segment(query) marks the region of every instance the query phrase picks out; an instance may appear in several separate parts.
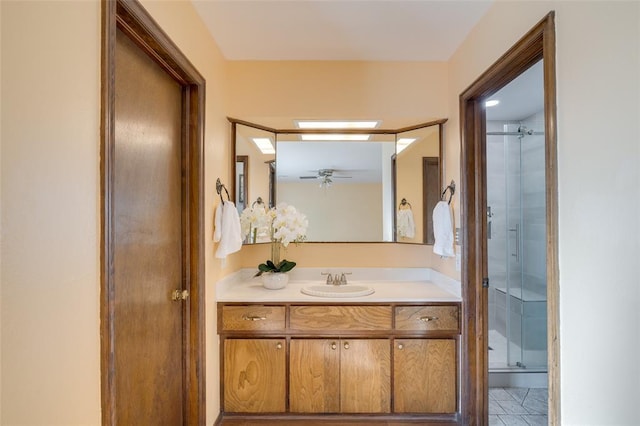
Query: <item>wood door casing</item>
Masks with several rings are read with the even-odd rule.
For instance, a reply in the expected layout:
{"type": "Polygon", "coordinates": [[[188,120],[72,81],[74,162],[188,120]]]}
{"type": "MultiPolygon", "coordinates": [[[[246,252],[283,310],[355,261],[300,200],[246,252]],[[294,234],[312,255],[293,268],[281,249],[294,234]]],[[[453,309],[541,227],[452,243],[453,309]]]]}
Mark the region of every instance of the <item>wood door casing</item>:
{"type": "Polygon", "coordinates": [[[394,412],[399,413],[454,413],[456,409],[456,356],[455,352],[456,342],[452,339],[396,339],[394,343],[394,412]]]}
{"type": "Polygon", "coordinates": [[[386,339],[345,339],[341,341],[340,364],[340,389],[341,413],[390,413],[391,389],[390,341],[386,339]]]}
{"type": "Polygon", "coordinates": [[[286,412],[286,339],[226,339],[224,343],[224,378],[224,404],[223,411],[228,412],[279,413],[286,412]]]}
{"type": "Polygon", "coordinates": [[[544,79],[545,174],[546,238],[547,325],[549,393],[548,402],[548,418],[550,426],[560,424],[561,400],[560,390],[559,285],[558,246],[557,134],[555,23],[555,12],[551,11],[473,82],[460,96],[461,156],[461,185],[464,189],[461,198],[462,260],[462,282],[463,310],[462,327],[464,334],[462,345],[461,415],[465,422],[479,424],[488,421],[488,287],[483,286],[483,280],[488,278],[487,245],[486,160],[486,122],[484,100],[543,58],[544,79]]]}
{"type": "MultiPolygon", "coordinates": [[[[101,175],[101,284],[100,307],[102,424],[180,424],[205,425],[204,288],[201,282],[204,278],[204,172],[204,79],[136,0],[102,0],[101,129],[100,165],[101,175]],[[154,111],[157,93],[153,90],[140,93],[145,100],[131,99],[130,91],[139,89],[136,84],[122,86],[122,79],[130,58],[117,60],[123,36],[134,43],[141,57],[154,64],[172,80],[177,91],[171,90],[175,102],[169,116],[174,117],[176,108],[180,116],[178,139],[180,151],[176,157],[176,145],[163,154],[163,144],[155,144],[166,123],[159,123],[154,111]],[[162,287],[169,281],[189,291],[188,301],[170,302],[170,293],[162,287]],[[123,117],[121,108],[126,96],[131,103],[152,101],[152,109],[146,112],[133,108],[131,117],[123,117]],[[166,380],[180,383],[178,395],[170,390],[172,400],[161,393],[166,380]],[[162,245],[176,247],[174,231],[179,234],[181,252],[158,249],[162,245]],[[150,166],[155,172],[141,175],[132,164],[141,160],[143,168],[150,166]],[[163,222],[170,210],[171,233],[156,225],[163,222]],[[154,198],[160,214],[145,204],[148,198],[154,198]],[[162,360],[150,375],[149,357],[154,357],[153,362],[162,360]],[[157,180],[154,191],[148,192],[148,178],[157,180]],[[118,145],[124,130],[130,146],[118,145]],[[163,185],[160,174],[173,183],[156,192],[163,185]],[[180,196],[176,197],[175,164],[179,167],[177,184],[180,196]],[[159,273],[158,264],[164,261],[170,268],[159,273]],[[129,186],[126,175],[133,179],[137,190],[129,186]],[[120,285],[131,280],[143,286],[120,285]],[[139,150],[150,150],[151,155],[141,155],[139,150]],[[177,311],[179,315],[174,315],[164,316],[168,311],[177,311]],[[129,362],[143,368],[126,368],[129,362]],[[175,214],[174,204],[179,205],[180,215],[175,214]],[[175,350],[180,352],[180,360],[176,363],[175,350]],[[155,319],[157,309],[165,312],[155,319]],[[145,113],[153,119],[148,122],[144,119],[145,113]],[[134,396],[133,389],[143,394],[134,396]],[[119,216],[126,218],[118,224],[119,216]],[[127,356],[136,360],[125,361],[127,356]]],[[[133,71],[129,77],[147,79],[133,71]]],[[[173,126],[170,139],[175,140],[175,126],[173,126]]],[[[168,384],[167,389],[179,387],[168,384]]]]}
{"type": "Polygon", "coordinates": [[[183,310],[187,305],[181,302],[171,302],[171,290],[183,288],[184,263],[183,246],[185,237],[182,216],[184,195],[181,180],[183,151],[182,144],[182,92],[180,86],[125,35],[118,30],[116,40],[116,78],[114,176],[114,245],[115,333],[116,403],[118,424],[183,424],[183,310]]]}
{"type": "Polygon", "coordinates": [[[292,339],[290,343],[290,386],[289,395],[290,411],[300,413],[336,413],[340,411],[339,383],[340,375],[340,341],[336,339],[292,339]]]}

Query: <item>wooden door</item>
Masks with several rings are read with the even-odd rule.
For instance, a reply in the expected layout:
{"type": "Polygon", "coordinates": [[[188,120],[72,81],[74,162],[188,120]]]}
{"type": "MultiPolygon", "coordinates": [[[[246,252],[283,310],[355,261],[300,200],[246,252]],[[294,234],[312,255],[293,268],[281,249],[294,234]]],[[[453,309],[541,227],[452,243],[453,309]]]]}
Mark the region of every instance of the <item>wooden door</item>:
{"type": "Polygon", "coordinates": [[[396,339],[394,346],[394,411],[398,413],[454,413],[456,409],[456,364],[455,339],[396,339]]]}
{"type": "Polygon", "coordinates": [[[341,341],[340,387],[341,413],[390,413],[390,344],[388,339],[347,339],[341,341]]]}
{"type": "Polygon", "coordinates": [[[116,420],[120,425],[183,425],[183,317],[187,304],[170,300],[172,291],[183,288],[185,236],[183,226],[183,187],[181,179],[183,155],[182,140],[182,91],[180,85],[144,53],[125,35],[118,30],[116,38],[114,188],[113,192],[114,224],[114,324],[116,420]]]}
{"type": "Polygon", "coordinates": [[[290,390],[289,395],[290,411],[298,413],[336,413],[340,411],[339,385],[340,357],[340,341],[336,339],[292,339],[290,343],[290,390]]]}
{"type": "Polygon", "coordinates": [[[204,258],[203,177],[204,79],[136,0],[102,1],[101,205],[101,326],[102,425],[205,425],[204,351],[204,258]],[[172,302],[171,295],[174,290],[189,290],[188,298],[172,302]]]}
{"type": "Polygon", "coordinates": [[[286,408],[286,339],[225,339],[223,364],[224,402],[223,411],[228,412],[267,413],[277,413],[284,412],[286,408]]]}

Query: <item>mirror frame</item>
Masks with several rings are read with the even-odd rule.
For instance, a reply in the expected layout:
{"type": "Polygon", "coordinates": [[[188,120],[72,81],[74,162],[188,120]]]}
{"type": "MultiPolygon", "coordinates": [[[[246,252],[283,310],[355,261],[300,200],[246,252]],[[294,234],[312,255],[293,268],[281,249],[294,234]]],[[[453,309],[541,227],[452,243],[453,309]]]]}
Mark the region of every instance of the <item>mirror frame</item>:
{"type": "MultiPolygon", "coordinates": [[[[439,135],[439,170],[438,177],[439,197],[443,187],[445,170],[444,163],[444,124],[449,120],[446,118],[433,120],[405,127],[394,129],[338,129],[334,128],[328,129],[278,129],[231,117],[226,118],[231,124],[231,145],[230,149],[231,153],[230,170],[233,178],[230,182],[230,193],[233,194],[233,200],[235,203],[236,185],[236,160],[237,156],[236,147],[237,125],[241,125],[272,133],[275,135],[276,141],[279,134],[293,134],[297,135],[306,134],[360,134],[365,133],[375,135],[393,135],[396,142],[398,134],[438,125],[439,135]]],[[[408,242],[398,241],[396,230],[396,216],[394,213],[393,218],[393,241],[378,241],[375,243],[392,243],[425,245],[434,244],[427,242],[426,235],[423,242],[408,242]]],[[[397,185],[396,178],[396,172],[395,167],[392,173],[392,181],[394,189],[393,198],[393,203],[394,209],[398,203],[395,189],[397,185]]],[[[273,191],[274,201],[276,193],[275,183],[270,184],[270,191],[273,191]]],[[[421,221],[427,222],[426,216],[423,211],[421,221]]],[[[339,243],[337,242],[314,241],[314,243],[339,243]]],[[[353,243],[363,243],[355,241],[353,243]]]]}

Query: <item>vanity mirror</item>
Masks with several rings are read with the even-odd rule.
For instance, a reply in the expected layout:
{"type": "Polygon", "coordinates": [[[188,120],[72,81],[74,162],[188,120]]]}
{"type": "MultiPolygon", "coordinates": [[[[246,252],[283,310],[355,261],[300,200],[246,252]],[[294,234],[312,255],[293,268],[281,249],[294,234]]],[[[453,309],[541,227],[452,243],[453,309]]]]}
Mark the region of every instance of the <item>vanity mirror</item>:
{"type": "Polygon", "coordinates": [[[282,202],[293,205],[307,216],[310,224],[307,233],[307,242],[391,242],[425,244],[433,244],[431,213],[440,196],[442,177],[442,129],[446,119],[439,120],[394,130],[294,129],[279,130],[235,119],[228,118],[232,125],[235,179],[233,191],[239,211],[263,201],[266,207],[282,202]]]}

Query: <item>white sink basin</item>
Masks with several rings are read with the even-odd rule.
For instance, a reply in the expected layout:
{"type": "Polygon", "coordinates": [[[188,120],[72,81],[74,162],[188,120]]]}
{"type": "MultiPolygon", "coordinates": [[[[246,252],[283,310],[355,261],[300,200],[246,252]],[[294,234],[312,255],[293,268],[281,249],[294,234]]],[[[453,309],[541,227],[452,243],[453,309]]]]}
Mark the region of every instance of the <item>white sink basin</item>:
{"type": "Polygon", "coordinates": [[[301,288],[302,293],[313,296],[335,298],[358,297],[372,294],[375,290],[370,287],[361,285],[352,285],[349,284],[345,285],[314,285],[301,288]]]}

